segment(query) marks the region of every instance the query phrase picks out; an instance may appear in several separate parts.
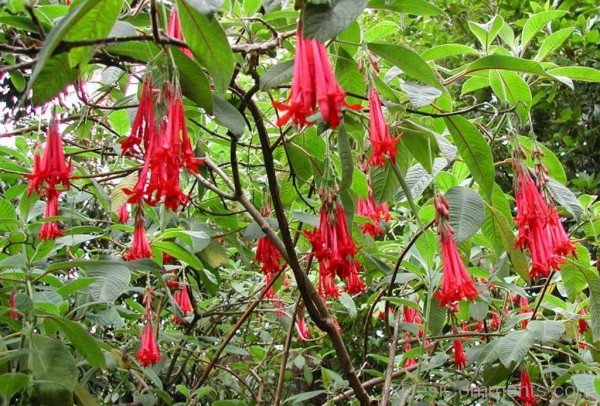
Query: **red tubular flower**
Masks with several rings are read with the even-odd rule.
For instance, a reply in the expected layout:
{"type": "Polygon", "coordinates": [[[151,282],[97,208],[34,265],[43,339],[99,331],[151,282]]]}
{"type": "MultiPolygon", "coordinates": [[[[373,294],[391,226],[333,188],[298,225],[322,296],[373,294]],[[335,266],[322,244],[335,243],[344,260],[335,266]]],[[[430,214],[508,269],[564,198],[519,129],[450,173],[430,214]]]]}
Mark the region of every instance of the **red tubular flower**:
{"type": "Polygon", "coordinates": [[[156,131],[156,119],[154,111],[154,99],[153,94],[155,90],[153,87],[150,75],[147,75],[142,84],[142,90],[140,95],[138,108],[131,129],[131,133],[125,140],[121,142],[121,150],[123,155],[130,154],[135,152],[142,153],[142,147],[147,150],[149,142],[153,138],[156,131]]]}
{"type": "MultiPolygon", "coordinates": [[[[59,192],[53,187],[49,186],[46,190],[46,205],[44,214],[44,218],[50,218],[58,216],[58,204],[59,192]]],[[[38,235],[39,239],[54,239],[63,235],[62,231],[58,225],[58,221],[55,220],[53,221],[44,222],[38,235]]]]}
{"type": "Polygon", "coordinates": [[[550,241],[554,250],[554,253],[561,258],[561,262],[564,262],[564,257],[570,254],[577,258],[576,250],[572,242],[566,232],[560,220],[560,216],[554,205],[549,207],[548,223],[547,227],[550,241]]]}
{"type": "Polygon", "coordinates": [[[492,319],[490,324],[490,328],[493,330],[497,330],[500,326],[501,321],[499,315],[497,311],[493,311],[492,314],[492,319]]]}
{"type": "Polygon", "coordinates": [[[130,217],[126,202],[119,207],[119,208],[117,212],[117,217],[119,222],[122,223],[127,223],[130,217]]]}
{"type": "Polygon", "coordinates": [[[371,189],[369,189],[368,197],[366,200],[359,197],[358,200],[358,208],[357,213],[364,217],[368,217],[372,220],[360,226],[365,234],[369,234],[374,237],[383,234],[383,231],[380,225],[380,221],[389,221],[391,218],[388,206],[386,202],[379,204],[376,203],[371,189]]]}
{"type": "Polygon", "coordinates": [[[124,255],[124,260],[131,261],[146,258],[152,257],[152,254],[148,238],[145,231],[143,217],[136,220],[136,226],[134,232],[132,246],[130,250],[124,255]]]}
{"type": "MultiPolygon", "coordinates": [[[[529,304],[528,299],[520,295],[519,300],[519,313],[522,314],[528,314],[533,313],[528,309],[525,308],[529,306],[529,304]]],[[[528,321],[530,321],[526,318],[521,321],[521,329],[526,329],[528,325],[528,321]]]]}
{"type": "Polygon", "coordinates": [[[304,341],[310,338],[310,332],[309,332],[303,312],[298,312],[295,327],[298,334],[298,341],[304,341]]]}
{"type": "Polygon", "coordinates": [[[16,319],[20,318],[20,314],[18,310],[16,310],[17,306],[16,305],[16,295],[14,291],[13,291],[10,296],[9,298],[9,302],[8,302],[10,310],[9,309],[9,314],[10,318],[15,319],[16,319]]]}
{"type": "Polygon", "coordinates": [[[530,272],[530,277],[535,278],[541,276],[547,277],[550,273],[550,269],[558,269],[560,262],[559,257],[555,255],[555,252],[551,238],[547,229],[551,211],[528,171],[526,167],[517,167],[518,177],[518,183],[516,189],[515,197],[517,209],[517,216],[515,219],[518,225],[518,236],[515,246],[520,249],[528,249],[531,255],[532,261],[530,272]]]}
{"type": "Polygon", "coordinates": [[[283,126],[291,120],[293,124],[301,126],[313,124],[315,120],[311,116],[315,115],[317,104],[323,119],[333,130],[340,124],[341,107],[355,108],[346,104],[344,91],[339,84],[334,74],[324,45],[314,39],[304,39],[299,26],[296,36],[297,40],[296,55],[294,62],[293,77],[291,91],[287,103],[273,102],[274,107],[280,111],[285,112],[277,121],[277,126],[283,126]]]}
{"type": "MultiPolygon", "coordinates": [[[[180,283],[177,290],[173,295],[173,299],[179,307],[183,315],[186,316],[194,310],[190,297],[189,292],[189,286],[184,283],[180,283]]],[[[185,320],[174,315],[172,320],[177,323],[184,323],[185,320]]]]}
{"type": "Polygon", "coordinates": [[[456,338],[453,342],[454,356],[454,363],[457,369],[462,369],[466,366],[467,360],[466,354],[465,353],[463,349],[462,341],[460,340],[456,340],[456,338]]]}
{"type": "Polygon", "coordinates": [[[64,153],[63,145],[57,121],[53,118],[47,129],[47,138],[42,158],[37,153],[34,157],[34,163],[32,173],[25,175],[29,180],[29,184],[27,190],[28,196],[35,192],[44,196],[44,187],[50,188],[54,188],[60,184],[66,189],[70,189],[71,165],[67,163],[64,153]]]}
{"type": "Polygon", "coordinates": [[[344,207],[333,192],[320,191],[323,202],[320,212],[320,225],[310,232],[306,232],[306,236],[313,247],[313,252],[319,263],[319,281],[318,292],[323,297],[339,297],[339,292],[335,283],[335,275],[346,281],[346,290],[352,294],[362,292],[365,287],[359,276],[359,266],[354,257],[357,252],[357,247],[348,231],[344,207]]]}
{"type": "Polygon", "coordinates": [[[586,320],[585,320],[584,316],[587,315],[587,311],[585,309],[581,309],[579,312],[579,316],[583,316],[578,319],[578,329],[581,334],[584,334],[589,331],[590,328],[586,320]]]}
{"type": "MultiPolygon", "coordinates": [[[[183,33],[181,27],[176,7],[173,7],[170,14],[167,32],[168,36],[181,41],[184,41],[183,33]]],[[[191,59],[193,59],[193,55],[191,51],[188,47],[181,47],[182,52],[191,59]]]]}
{"type": "Polygon", "coordinates": [[[519,398],[523,406],[536,406],[536,400],[531,381],[530,377],[526,368],[522,366],[521,370],[520,383],[520,396],[519,398]]]}
{"type": "Polygon", "coordinates": [[[382,104],[376,88],[372,87],[369,92],[369,104],[370,126],[369,138],[371,144],[372,152],[370,160],[370,164],[376,166],[383,166],[388,159],[394,164],[396,160],[396,148],[399,138],[392,138],[389,129],[382,112],[382,104]]]}
{"type": "MultiPolygon", "coordinates": [[[[270,284],[272,280],[279,272],[282,268],[282,258],[281,254],[270,239],[267,236],[259,238],[254,261],[260,264],[260,269],[266,278],[266,284],[270,284]]],[[[273,288],[271,286],[265,294],[265,298],[269,299],[273,299],[275,296],[273,288]]]]}
{"type": "MultiPolygon", "coordinates": [[[[410,358],[406,360],[404,364],[404,368],[409,368],[417,365],[418,363],[417,359],[415,358],[410,358]]],[[[410,343],[406,343],[404,346],[405,353],[410,351],[412,348],[411,344],[410,343]]]]}
{"type": "Polygon", "coordinates": [[[150,323],[147,323],[142,333],[141,338],[141,343],[140,348],[136,354],[136,358],[144,368],[158,363],[161,357],[159,348],[158,347],[153,330],[150,323]]]}
{"type": "Polygon", "coordinates": [[[454,233],[448,221],[449,216],[448,207],[448,203],[442,195],[435,196],[436,218],[436,222],[442,247],[442,262],[443,268],[442,283],[439,291],[435,295],[440,301],[440,306],[451,306],[462,300],[473,300],[480,294],[460,257],[454,238],[454,233]]]}

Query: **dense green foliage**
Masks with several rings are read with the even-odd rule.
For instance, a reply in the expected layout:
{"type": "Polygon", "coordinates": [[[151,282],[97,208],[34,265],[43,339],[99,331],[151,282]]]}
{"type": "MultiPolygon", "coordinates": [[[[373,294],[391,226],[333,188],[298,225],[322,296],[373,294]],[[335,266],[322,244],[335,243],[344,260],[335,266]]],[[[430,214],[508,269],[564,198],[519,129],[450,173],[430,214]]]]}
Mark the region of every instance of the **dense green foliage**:
{"type": "Polygon", "coordinates": [[[2,116],[0,151],[0,402],[11,404],[326,404],[365,404],[368,398],[386,404],[512,404],[519,401],[519,369],[528,368],[539,404],[588,404],[600,398],[600,194],[599,11],[595,0],[540,3],[520,1],[376,0],[283,1],[279,0],[74,0],[70,6],[61,0],[1,0],[0,5],[0,77],[2,116]],[[119,223],[116,215],[138,178],[144,156],[122,156],[120,143],[129,135],[142,93],[142,79],[151,76],[157,89],[178,81],[183,94],[187,128],[196,154],[206,161],[199,174],[182,171],[181,184],[190,201],[178,211],[144,204],[145,223],[154,257],[135,261],[122,260],[131,245],[135,222],[119,223]],[[548,278],[529,279],[530,254],[516,249],[514,159],[522,150],[531,169],[538,163],[529,156],[540,147],[549,178],[548,187],[578,253],[548,278]],[[278,126],[273,102],[287,100],[296,48],[295,29],[302,16],[305,33],[325,42],[337,79],[355,108],[343,111],[343,123],[333,131],[320,121],[309,127],[278,126]],[[317,285],[317,265],[304,232],[318,226],[321,186],[338,184],[367,290],[322,302],[307,282],[317,285]],[[65,235],[53,240],[37,238],[44,220],[44,198],[26,191],[35,155],[41,153],[52,113],[58,118],[66,155],[73,168],[72,187],[60,196],[58,219],[65,235]],[[482,295],[453,309],[441,308],[435,295],[442,278],[440,246],[434,224],[434,195],[445,194],[460,254],[482,295]],[[369,155],[368,72],[374,59],[379,65],[376,82],[392,134],[399,137],[396,163],[364,170],[369,155]],[[276,299],[264,299],[266,281],[253,258],[257,241],[266,234],[286,254],[286,265],[274,284],[276,299]],[[154,288],[153,312],[162,359],[146,369],[135,358],[147,314],[142,298],[148,287],[154,288]],[[376,203],[388,202],[392,218],[376,238],[362,232],[368,218],[356,214],[359,199],[366,199],[371,185],[376,203]],[[189,284],[195,310],[180,324],[172,320],[182,315],[169,284],[176,279],[189,284]],[[179,41],[165,35],[172,8],[178,8],[184,40],[194,57],[186,57],[179,41]],[[453,364],[453,340],[460,337],[469,361],[459,372],[453,364]],[[294,321],[305,316],[311,337],[299,340],[294,321]],[[422,323],[409,322],[400,316],[407,307],[422,314],[422,323]],[[580,321],[588,323],[589,331],[579,332],[580,321]]]}

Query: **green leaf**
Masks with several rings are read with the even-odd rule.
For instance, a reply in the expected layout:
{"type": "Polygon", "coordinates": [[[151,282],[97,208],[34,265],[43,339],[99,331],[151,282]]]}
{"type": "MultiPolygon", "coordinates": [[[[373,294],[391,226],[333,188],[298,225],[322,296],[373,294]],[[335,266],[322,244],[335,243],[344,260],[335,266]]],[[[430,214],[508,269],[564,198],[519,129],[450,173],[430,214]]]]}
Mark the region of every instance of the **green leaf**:
{"type": "Polygon", "coordinates": [[[303,35],[307,38],[314,38],[321,42],[327,41],[338,35],[343,31],[361,15],[368,0],[330,0],[329,2],[322,4],[307,3],[303,15],[303,26],[302,24],[303,35]]]}
{"type": "MultiPolygon", "coordinates": [[[[27,95],[35,83],[56,49],[65,36],[73,26],[92,10],[93,8],[103,4],[106,0],[83,0],[69,8],[69,13],[65,17],[61,19],[48,35],[45,40],[43,45],[37,57],[38,61],[35,66],[30,77],[27,87],[24,94],[27,95]]],[[[53,73],[63,73],[57,70],[53,73]]]]}
{"type": "Polygon", "coordinates": [[[28,375],[20,373],[5,373],[0,376],[0,394],[8,404],[12,396],[26,388],[29,384],[30,377],[28,375]]]}
{"type": "Polygon", "coordinates": [[[600,392],[597,390],[600,379],[599,375],[583,374],[573,374],[571,379],[576,388],[585,395],[590,397],[597,400],[600,396],[600,392]]]}
{"type": "Polygon", "coordinates": [[[521,122],[528,122],[528,112],[532,103],[532,95],[528,84],[520,75],[511,71],[489,70],[489,82],[494,92],[500,100],[512,106],[517,106],[517,112],[520,114],[521,122]]]}
{"type": "Polygon", "coordinates": [[[35,351],[31,357],[32,363],[31,365],[33,376],[36,380],[49,382],[52,384],[43,384],[50,387],[71,390],[77,382],[78,374],[78,370],[75,361],[68,348],[61,342],[46,336],[34,335],[32,339],[32,344],[35,351]]]}
{"type": "MultiPolygon", "coordinates": [[[[593,336],[595,341],[600,338],[600,277],[594,269],[590,267],[578,265],[578,266],[589,286],[590,296],[590,323],[593,336]]],[[[569,262],[573,263],[575,262],[571,261],[569,262]]]]}
{"type": "Polygon", "coordinates": [[[483,49],[487,51],[492,43],[499,33],[504,23],[504,19],[500,16],[496,15],[493,19],[488,22],[484,24],[481,24],[469,21],[468,24],[469,28],[477,38],[481,44],[483,49]]]}
{"type": "Polygon", "coordinates": [[[90,287],[90,294],[95,301],[113,303],[126,291],[129,285],[131,277],[131,272],[126,266],[108,266],[108,264],[104,264],[101,266],[96,266],[88,270],[88,275],[97,279],[90,287]]]}
{"type": "Polygon", "coordinates": [[[396,130],[402,131],[401,142],[416,160],[423,165],[423,166],[430,174],[433,170],[434,158],[439,154],[440,150],[436,136],[434,132],[428,128],[420,125],[410,120],[404,120],[396,130]]]}
{"type": "Polygon", "coordinates": [[[301,393],[290,397],[286,399],[283,403],[293,402],[291,403],[293,404],[301,404],[301,403],[314,398],[315,397],[323,394],[327,392],[324,390],[315,390],[317,391],[313,391],[301,393]]]}
{"type": "Polygon", "coordinates": [[[260,90],[263,91],[273,88],[285,83],[289,82],[292,77],[293,68],[294,60],[286,60],[278,63],[270,67],[260,78],[260,90]]]}
{"type": "Polygon", "coordinates": [[[575,244],[578,260],[571,262],[570,261],[562,265],[560,271],[560,275],[569,300],[569,301],[574,302],[584,289],[586,287],[587,283],[586,279],[580,269],[580,266],[588,266],[590,258],[589,259],[589,254],[586,248],[580,244],[575,244]]]}
{"type": "Polygon", "coordinates": [[[208,80],[199,65],[193,60],[188,57],[181,51],[175,47],[171,47],[171,50],[175,64],[179,73],[179,78],[183,94],[199,106],[203,108],[207,114],[213,114],[213,97],[208,80]]]}
{"type": "Polygon", "coordinates": [[[406,93],[414,109],[416,109],[432,104],[438,97],[442,95],[442,91],[434,87],[428,86],[423,86],[406,83],[402,83],[401,86],[402,90],[406,93]]]}
{"type": "Polygon", "coordinates": [[[538,320],[534,320],[529,322],[526,329],[533,332],[535,336],[535,339],[543,343],[553,340],[557,340],[565,333],[565,329],[564,322],[561,321],[547,320],[542,321],[538,320]]]}
{"type": "Polygon", "coordinates": [[[211,15],[220,9],[224,1],[225,0],[188,0],[188,3],[200,13],[206,15],[211,15]]]}
{"type": "MultiPolygon", "coordinates": [[[[84,16],[76,21],[64,37],[64,41],[74,42],[84,40],[92,40],[106,37],[111,31],[120,13],[123,4],[123,0],[97,0],[97,4],[84,16]]],[[[94,46],[88,46],[84,47],[78,47],[70,50],[68,56],[70,66],[73,67],[86,64],[91,58],[94,52],[94,46]]]]}
{"type": "Polygon", "coordinates": [[[364,199],[368,199],[368,183],[367,176],[361,171],[355,168],[353,178],[352,183],[349,188],[358,196],[364,199]]]}
{"type": "Polygon", "coordinates": [[[369,42],[373,42],[378,41],[396,32],[397,28],[397,24],[393,23],[389,21],[384,21],[368,29],[364,34],[364,41],[369,42]]]}
{"type": "Polygon", "coordinates": [[[77,79],[78,72],[69,66],[67,54],[61,54],[48,59],[39,73],[36,80],[33,84],[32,90],[33,90],[32,102],[36,104],[42,104],[56,96],[60,92],[64,90],[67,85],[74,83],[77,79]]]}
{"type": "Polygon", "coordinates": [[[177,8],[179,13],[183,35],[189,47],[201,65],[205,67],[212,77],[217,91],[223,92],[228,88],[234,69],[234,57],[225,32],[216,19],[206,17],[195,9],[189,0],[177,0],[177,8]]]}
{"type": "Polygon", "coordinates": [[[342,173],[340,184],[340,191],[344,191],[348,189],[353,182],[354,166],[351,147],[346,129],[343,124],[338,131],[338,153],[340,158],[342,173]]]}
{"type": "Polygon", "coordinates": [[[221,124],[228,128],[228,130],[235,135],[240,136],[244,133],[246,123],[242,115],[234,106],[217,94],[214,94],[214,111],[215,119],[221,124]]]}
{"type": "Polygon", "coordinates": [[[541,148],[543,155],[540,160],[546,167],[550,176],[564,185],[567,183],[567,179],[565,171],[560,161],[556,156],[554,152],[541,143],[532,141],[531,139],[525,136],[519,136],[518,139],[520,144],[527,152],[527,157],[526,161],[528,166],[533,167],[534,163],[530,158],[533,147],[541,148]]]}
{"type": "Polygon", "coordinates": [[[483,200],[475,191],[468,187],[464,186],[457,186],[449,190],[445,195],[449,203],[450,223],[454,229],[456,242],[460,243],[466,240],[479,231],[485,219],[485,209],[483,200]]]}
{"type": "Polygon", "coordinates": [[[398,180],[388,162],[385,166],[372,168],[371,177],[374,200],[378,203],[393,200],[396,192],[400,186],[398,180]]]}
{"type": "Polygon", "coordinates": [[[548,55],[559,48],[574,31],[574,27],[568,27],[555,32],[548,36],[542,43],[534,59],[536,61],[541,61],[548,55]]]}
{"type": "Polygon", "coordinates": [[[516,331],[513,331],[501,338],[497,349],[500,361],[508,369],[513,363],[517,364],[521,362],[524,358],[534,342],[534,333],[529,330],[520,330],[516,331]]]}
{"type": "Polygon", "coordinates": [[[428,321],[427,326],[428,330],[431,335],[436,335],[441,333],[445,324],[446,316],[446,309],[440,305],[440,301],[436,297],[432,297],[429,312],[427,319],[428,321]]]}
{"type": "Polygon", "coordinates": [[[568,12],[560,10],[551,10],[538,13],[530,17],[525,23],[521,36],[521,45],[524,50],[528,44],[539,31],[549,22],[560,17],[564,16],[568,12]]]}
{"type": "Polygon", "coordinates": [[[443,91],[444,87],[438,78],[436,74],[423,59],[413,51],[401,45],[370,43],[368,45],[369,50],[401,69],[405,73],[413,78],[443,91]]]}
{"type": "Polygon", "coordinates": [[[443,45],[439,45],[428,49],[421,54],[421,57],[426,61],[435,61],[443,59],[454,56],[465,55],[479,55],[478,51],[467,45],[461,44],[447,44],[443,45]]]}
{"type": "Polygon", "coordinates": [[[460,116],[451,116],[443,118],[454,140],[460,155],[467,165],[473,177],[480,187],[483,195],[486,199],[491,198],[491,194],[494,186],[495,172],[494,163],[491,148],[477,128],[466,119],[460,116]]]}
{"type": "Polygon", "coordinates": [[[341,303],[344,307],[348,313],[349,317],[352,319],[356,318],[357,314],[357,310],[354,301],[348,293],[344,292],[339,297],[341,303]]]}
{"type": "Polygon", "coordinates": [[[69,339],[75,348],[87,361],[93,368],[100,368],[104,366],[105,360],[104,356],[97,341],[90,335],[90,333],[79,324],[69,320],[54,316],[48,315],[52,320],[56,322],[61,330],[69,339]]]}
{"type": "Polygon", "coordinates": [[[579,66],[569,66],[565,67],[548,68],[548,72],[555,76],[560,76],[567,77],[574,80],[587,82],[600,83],[600,70],[589,67],[579,66]]]}
{"type": "Polygon", "coordinates": [[[537,75],[551,77],[542,67],[538,62],[510,56],[493,54],[479,59],[473,62],[466,67],[464,74],[471,74],[483,70],[495,69],[529,73],[537,75]]]}
{"type": "Polygon", "coordinates": [[[200,270],[204,269],[203,265],[198,258],[193,254],[183,247],[174,242],[161,242],[153,242],[152,247],[157,249],[164,253],[166,253],[177,259],[186,263],[195,269],[200,270]]]}
{"type": "Polygon", "coordinates": [[[555,200],[566,209],[567,209],[572,216],[577,220],[579,220],[583,214],[583,209],[580,204],[575,195],[572,191],[562,184],[551,178],[547,181],[547,188],[550,193],[555,200]]]}
{"type": "Polygon", "coordinates": [[[437,16],[445,13],[439,7],[425,0],[370,0],[367,6],[368,8],[379,9],[385,9],[402,13],[426,16],[437,16]]]}

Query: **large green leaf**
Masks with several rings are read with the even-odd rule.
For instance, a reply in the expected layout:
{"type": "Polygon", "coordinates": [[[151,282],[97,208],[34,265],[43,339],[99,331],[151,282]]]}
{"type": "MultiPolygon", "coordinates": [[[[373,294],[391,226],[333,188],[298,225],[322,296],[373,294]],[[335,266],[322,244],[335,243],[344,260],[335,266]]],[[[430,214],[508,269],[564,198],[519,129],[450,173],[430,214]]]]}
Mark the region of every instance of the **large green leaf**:
{"type": "Polygon", "coordinates": [[[303,22],[302,26],[303,34],[306,38],[314,38],[321,42],[329,40],[336,36],[346,29],[349,25],[357,19],[363,11],[368,0],[330,0],[329,2],[318,4],[312,3],[308,3],[305,8],[303,15],[303,22]]]}
{"type": "Polygon", "coordinates": [[[483,195],[486,199],[491,198],[492,189],[494,185],[495,173],[494,163],[491,148],[477,128],[466,119],[460,116],[451,116],[443,118],[454,140],[460,155],[467,165],[473,177],[480,187],[483,195]]]}
{"type": "Polygon", "coordinates": [[[45,40],[44,44],[37,57],[37,62],[33,70],[26,88],[23,94],[27,95],[35,83],[52,55],[71,28],[79,21],[87,15],[90,11],[96,7],[101,6],[108,0],[83,0],[71,7],[67,16],[61,19],[48,35],[45,40]]]}
{"type": "Polygon", "coordinates": [[[532,16],[526,21],[522,31],[521,38],[521,45],[524,49],[527,45],[540,30],[549,22],[563,16],[568,12],[560,10],[550,10],[538,13],[532,16]]]}
{"type": "Polygon", "coordinates": [[[175,64],[179,73],[179,78],[183,94],[199,106],[203,108],[207,114],[213,114],[213,96],[210,88],[210,84],[207,79],[205,74],[197,63],[188,57],[179,49],[172,47],[171,50],[175,64]]]}
{"type": "Polygon", "coordinates": [[[541,143],[532,141],[533,140],[525,136],[519,136],[518,139],[520,144],[527,152],[526,157],[527,155],[526,161],[529,167],[533,167],[534,163],[531,158],[531,152],[533,148],[539,148],[542,150],[543,154],[541,161],[546,167],[550,176],[564,185],[566,184],[567,180],[566,174],[562,164],[554,152],[541,143]]]}
{"type": "Polygon", "coordinates": [[[342,171],[340,185],[340,191],[344,191],[348,189],[352,183],[354,174],[354,165],[351,148],[348,136],[345,126],[341,126],[338,131],[338,152],[340,159],[342,171]]]}
{"type": "Polygon", "coordinates": [[[468,187],[464,186],[458,186],[450,189],[445,195],[449,204],[450,222],[455,233],[455,240],[460,243],[466,240],[479,231],[485,219],[485,209],[483,200],[475,191],[468,187]]]}
{"type": "MultiPolygon", "coordinates": [[[[86,15],[76,21],[64,37],[64,41],[74,42],[82,40],[92,40],[106,37],[111,31],[120,13],[123,4],[123,0],[98,0],[96,6],[89,11],[86,15]]],[[[93,55],[94,50],[94,46],[88,46],[74,48],[69,51],[69,64],[73,67],[87,63],[93,55]]]]}
{"type": "Polygon", "coordinates": [[[370,0],[367,7],[375,9],[385,9],[408,14],[427,16],[436,16],[445,13],[439,7],[425,0],[370,0]]]}
{"type": "Polygon", "coordinates": [[[534,59],[534,60],[541,61],[548,55],[559,48],[564,42],[572,33],[575,29],[573,27],[569,27],[557,31],[548,36],[542,43],[534,59]]]}
{"type": "Polygon", "coordinates": [[[278,63],[272,66],[261,76],[260,81],[260,90],[262,91],[270,89],[278,86],[287,82],[292,78],[292,74],[294,62],[294,60],[286,60],[278,63]]]}
{"type": "Polygon", "coordinates": [[[39,73],[37,80],[33,83],[32,92],[33,90],[32,102],[36,104],[42,104],[53,98],[70,84],[74,83],[77,79],[78,71],[69,66],[67,54],[61,54],[49,58],[39,73]]]}
{"type": "Polygon", "coordinates": [[[103,366],[105,362],[104,356],[97,341],[90,335],[90,333],[79,324],[75,322],[59,317],[49,316],[52,320],[57,323],[62,332],[67,336],[76,349],[87,361],[92,367],[99,368],[103,366]]]}
{"type": "Polygon", "coordinates": [[[421,54],[422,58],[427,61],[435,61],[443,59],[454,56],[465,55],[478,55],[478,51],[471,47],[467,45],[461,44],[445,44],[443,45],[439,45],[428,49],[421,54]]]}
{"type": "Polygon", "coordinates": [[[234,69],[234,61],[233,54],[224,30],[216,19],[207,17],[199,12],[191,6],[189,0],[177,0],[177,5],[179,13],[183,34],[187,44],[202,66],[206,67],[212,78],[218,92],[223,92],[228,88],[234,69]]]}
{"type": "Polygon", "coordinates": [[[377,203],[393,200],[397,191],[400,186],[398,180],[389,164],[386,164],[385,166],[373,168],[371,174],[371,178],[374,198],[377,203]]]}
{"type": "Polygon", "coordinates": [[[533,332],[529,330],[518,330],[510,333],[501,339],[497,349],[498,351],[499,358],[503,365],[508,368],[513,364],[517,364],[521,362],[533,344],[535,336],[533,332]]]}
{"type": "Polygon", "coordinates": [[[401,45],[373,43],[368,43],[368,49],[399,68],[408,75],[419,81],[444,91],[444,88],[436,74],[423,59],[415,52],[401,45]]]}
{"type": "Polygon", "coordinates": [[[489,70],[489,82],[494,92],[500,100],[512,106],[516,106],[522,122],[528,122],[528,112],[532,103],[532,95],[528,83],[518,73],[510,71],[494,70],[489,70]]]}
{"type": "Polygon", "coordinates": [[[574,80],[581,81],[589,82],[600,83],[600,70],[591,67],[579,66],[568,66],[566,67],[561,67],[549,68],[548,71],[551,74],[557,76],[562,76],[567,77],[574,80]]]}
{"type": "Polygon", "coordinates": [[[88,275],[97,279],[90,287],[90,294],[95,301],[113,303],[126,291],[129,285],[131,277],[131,272],[126,266],[107,266],[104,263],[103,266],[94,266],[88,270],[88,275]]]}
{"type": "Polygon", "coordinates": [[[0,396],[2,396],[6,402],[5,404],[9,404],[9,402],[12,396],[24,389],[29,385],[30,376],[22,373],[5,373],[0,376],[0,396]]]}
{"type": "Polygon", "coordinates": [[[481,44],[483,49],[487,52],[491,44],[499,33],[504,23],[503,17],[496,15],[493,19],[488,22],[484,24],[477,23],[469,21],[468,25],[470,29],[477,38],[481,44]]]}
{"type": "Polygon", "coordinates": [[[200,260],[196,256],[180,245],[174,242],[169,241],[165,242],[153,242],[152,247],[157,249],[164,253],[166,253],[177,259],[186,263],[191,266],[195,269],[200,270],[204,269],[204,268],[200,260]]]}
{"type": "Polygon", "coordinates": [[[589,287],[590,297],[590,324],[594,340],[600,339],[600,277],[593,267],[577,265],[587,282],[589,287]]]}
{"type": "Polygon", "coordinates": [[[243,135],[246,124],[243,116],[233,105],[219,95],[214,94],[214,104],[213,106],[215,118],[218,122],[226,127],[233,134],[238,136],[243,135]]]}
{"type": "Polygon", "coordinates": [[[31,365],[33,376],[36,380],[50,382],[43,386],[51,386],[54,388],[72,390],[77,381],[78,375],[78,370],[75,361],[68,348],[61,342],[50,337],[38,335],[34,335],[32,341],[32,345],[35,350],[31,357],[32,363],[31,365]]]}
{"type": "Polygon", "coordinates": [[[435,157],[439,154],[440,150],[435,132],[410,120],[404,120],[397,129],[397,130],[401,132],[401,142],[419,163],[430,173],[433,171],[433,164],[435,157]]]}

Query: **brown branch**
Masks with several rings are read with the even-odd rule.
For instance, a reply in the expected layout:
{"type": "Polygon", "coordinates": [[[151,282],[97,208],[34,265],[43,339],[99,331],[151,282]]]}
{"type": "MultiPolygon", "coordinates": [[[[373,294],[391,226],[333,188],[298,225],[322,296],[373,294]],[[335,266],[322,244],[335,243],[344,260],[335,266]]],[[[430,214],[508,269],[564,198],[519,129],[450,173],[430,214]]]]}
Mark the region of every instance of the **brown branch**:
{"type": "Polygon", "coordinates": [[[273,404],[275,406],[279,406],[281,402],[281,394],[282,392],[288,356],[295,327],[295,323],[297,315],[297,311],[299,306],[300,300],[300,296],[296,300],[291,316],[290,325],[288,329],[282,357],[282,361],[280,367],[279,375],[276,388],[273,404]]]}
{"type": "Polygon", "coordinates": [[[394,368],[396,353],[398,337],[400,321],[400,316],[401,312],[398,308],[395,315],[395,322],[393,335],[389,350],[387,369],[386,371],[384,385],[382,392],[382,399],[380,405],[383,406],[387,406],[389,402],[390,390],[394,368]]]}

